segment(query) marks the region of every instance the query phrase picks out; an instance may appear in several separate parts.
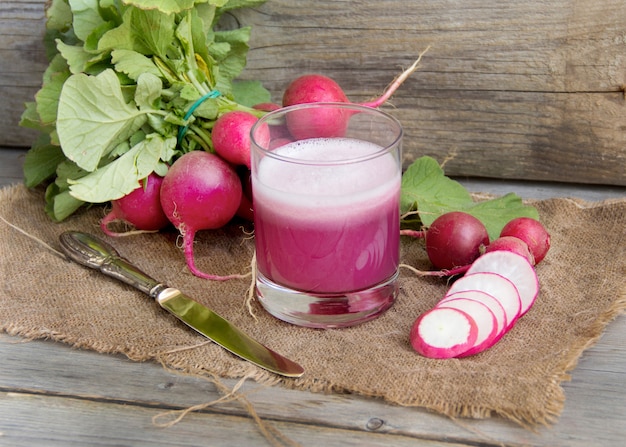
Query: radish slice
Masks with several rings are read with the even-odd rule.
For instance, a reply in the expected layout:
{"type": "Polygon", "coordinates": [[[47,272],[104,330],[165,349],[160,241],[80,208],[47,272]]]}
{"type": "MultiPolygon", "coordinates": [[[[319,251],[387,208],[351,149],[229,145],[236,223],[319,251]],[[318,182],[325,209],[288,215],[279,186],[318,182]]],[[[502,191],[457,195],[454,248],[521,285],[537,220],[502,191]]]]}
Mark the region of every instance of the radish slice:
{"type": "Polygon", "coordinates": [[[491,346],[494,339],[498,334],[497,330],[498,326],[495,316],[487,306],[479,301],[463,298],[456,298],[442,301],[438,303],[436,307],[441,308],[445,308],[456,309],[464,312],[468,315],[475,321],[477,328],[477,336],[473,346],[466,351],[458,355],[458,357],[463,357],[477,354],[491,346]]]}
{"type": "Polygon", "coordinates": [[[493,297],[493,296],[478,290],[467,290],[446,295],[437,305],[437,306],[451,300],[461,298],[473,300],[481,303],[487,306],[494,316],[496,320],[496,335],[492,343],[492,345],[499,340],[504,333],[506,328],[508,325],[506,314],[504,309],[500,301],[493,297]]]}
{"type": "Polygon", "coordinates": [[[539,281],[535,270],[528,260],[519,254],[508,251],[498,250],[483,254],[472,264],[466,274],[485,272],[489,272],[496,273],[510,280],[516,287],[520,296],[521,304],[520,317],[528,311],[535,301],[539,292],[539,281]]]}
{"type": "Polygon", "coordinates": [[[456,309],[441,307],[436,307],[419,316],[411,328],[410,338],[411,344],[414,350],[425,357],[438,359],[453,358],[472,348],[477,338],[478,329],[476,322],[465,312],[456,309]]]}
{"type": "Polygon", "coordinates": [[[521,302],[519,294],[514,284],[508,279],[501,275],[491,272],[476,272],[478,273],[467,274],[453,283],[446,295],[462,291],[477,290],[482,291],[496,298],[503,305],[507,319],[507,326],[504,331],[511,329],[519,317],[521,309],[521,302]]]}

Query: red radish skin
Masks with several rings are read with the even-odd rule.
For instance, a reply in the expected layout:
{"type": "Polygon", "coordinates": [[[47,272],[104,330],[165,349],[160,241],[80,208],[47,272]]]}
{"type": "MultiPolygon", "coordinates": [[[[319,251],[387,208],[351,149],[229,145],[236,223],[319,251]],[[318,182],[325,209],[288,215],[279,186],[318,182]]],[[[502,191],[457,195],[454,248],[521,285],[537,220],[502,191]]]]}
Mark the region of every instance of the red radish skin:
{"type": "Polygon", "coordinates": [[[436,307],[418,316],[410,331],[410,341],[414,350],[422,356],[435,359],[441,359],[454,358],[473,347],[477,337],[478,329],[474,320],[465,312],[455,309],[436,307]]]}
{"type": "Polygon", "coordinates": [[[495,344],[504,334],[508,324],[505,310],[501,303],[494,297],[484,292],[477,290],[467,290],[446,295],[437,305],[438,306],[448,301],[461,298],[466,299],[473,300],[481,303],[488,307],[494,316],[496,321],[496,335],[491,344],[495,344]]]}
{"type": "Polygon", "coordinates": [[[501,231],[500,236],[511,236],[516,237],[526,242],[534,258],[535,265],[540,263],[546,256],[550,248],[550,235],[542,223],[535,219],[527,217],[519,217],[512,220],[505,225],[501,231]]]}
{"type": "Polygon", "coordinates": [[[456,309],[464,312],[472,318],[476,324],[477,330],[477,337],[472,347],[457,356],[458,357],[464,357],[474,355],[484,351],[492,345],[495,338],[498,334],[498,323],[495,316],[488,306],[478,301],[462,298],[457,298],[453,299],[449,299],[439,302],[436,307],[456,309]]]}
{"type": "Polygon", "coordinates": [[[267,103],[260,103],[253,106],[253,109],[268,112],[274,111],[279,109],[282,107],[278,104],[269,102],[267,103]]]}
{"type": "MultiPolygon", "coordinates": [[[[232,164],[244,166],[250,168],[251,161],[250,156],[251,142],[250,131],[259,118],[250,113],[243,111],[230,111],[220,116],[215,122],[211,133],[211,137],[214,149],[221,157],[232,164]]],[[[269,129],[266,125],[258,128],[255,137],[256,141],[263,147],[269,146],[270,136],[269,129]]]]}
{"type": "Polygon", "coordinates": [[[484,253],[501,250],[508,251],[518,254],[524,257],[533,265],[535,265],[535,260],[527,244],[522,240],[516,237],[510,236],[501,236],[491,242],[485,249],[484,253]]]}
{"type": "Polygon", "coordinates": [[[109,236],[116,237],[136,233],[136,231],[132,231],[124,233],[114,232],[109,229],[108,225],[115,221],[122,221],[132,225],[137,231],[157,231],[167,226],[170,222],[162,209],[160,201],[160,188],[164,178],[152,172],[148,177],[140,181],[140,186],[126,196],[112,202],[112,210],[101,220],[100,225],[102,231],[109,236]]]}
{"type": "Polygon", "coordinates": [[[346,103],[350,102],[338,83],[329,77],[319,74],[307,74],[294,79],[288,86],[283,94],[282,103],[283,107],[301,104],[323,102],[330,103],[337,102],[346,103]]]}
{"type": "Polygon", "coordinates": [[[521,302],[520,316],[524,315],[531,307],[534,303],[539,293],[539,281],[535,270],[531,263],[524,257],[515,253],[508,251],[494,251],[485,254],[478,258],[472,265],[467,273],[468,275],[481,272],[489,272],[498,274],[506,278],[514,284],[519,294],[521,302]]]}
{"type": "Polygon", "coordinates": [[[242,277],[242,275],[234,275],[222,276],[205,273],[196,268],[193,251],[193,246],[196,232],[200,230],[218,229],[230,221],[235,215],[241,202],[242,190],[241,181],[232,166],[215,154],[202,151],[192,151],[181,156],[170,168],[163,181],[161,188],[161,205],[167,217],[179,231],[183,238],[184,253],[188,268],[196,276],[213,280],[223,280],[242,277]]]}
{"type": "Polygon", "coordinates": [[[489,244],[489,236],[484,224],[477,218],[465,212],[455,211],[443,214],[433,221],[426,233],[425,238],[426,252],[432,264],[439,269],[448,270],[469,265],[480,255],[482,249],[489,244]]]}
{"type": "MultiPolygon", "coordinates": [[[[307,74],[297,78],[290,83],[283,94],[282,105],[286,107],[300,104],[317,103],[350,103],[349,99],[337,82],[326,76],[319,74],[307,74]]],[[[332,137],[343,136],[347,127],[347,121],[352,113],[336,110],[317,110],[312,117],[310,111],[293,113],[287,116],[287,124],[293,136],[297,139],[302,139],[316,137],[332,137]]],[[[380,97],[372,101],[359,104],[365,107],[377,108],[384,104],[417,68],[422,56],[428,51],[428,47],[410,67],[400,74],[380,97]]]]}
{"type": "Polygon", "coordinates": [[[240,205],[236,214],[239,217],[251,222],[254,220],[253,201],[251,178],[251,174],[250,170],[244,167],[240,166],[237,170],[238,175],[242,184],[242,195],[240,205]]]}
{"type": "Polygon", "coordinates": [[[325,108],[297,110],[292,111],[286,115],[286,125],[291,136],[296,140],[301,140],[313,138],[327,138],[342,137],[345,135],[349,118],[355,112],[346,108],[326,107],[325,108]]]}
{"type": "Polygon", "coordinates": [[[294,141],[293,140],[289,138],[279,138],[271,141],[269,149],[272,150],[290,143],[294,141]]]}
{"type": "Polygon", "coordinates": [[[510,330],[514,325],[519,317],[521,310],[521,302],[519,294],[514,284],[509,280],[503,276],[492,272],[482,272],[478,273],[467,274],[454,282],[448,291],[448,294],[464,291],[473,290],[480,290],[496,298],[502,305],[505,311],[507,318],[507,326],[506,331],[510,330]]]}

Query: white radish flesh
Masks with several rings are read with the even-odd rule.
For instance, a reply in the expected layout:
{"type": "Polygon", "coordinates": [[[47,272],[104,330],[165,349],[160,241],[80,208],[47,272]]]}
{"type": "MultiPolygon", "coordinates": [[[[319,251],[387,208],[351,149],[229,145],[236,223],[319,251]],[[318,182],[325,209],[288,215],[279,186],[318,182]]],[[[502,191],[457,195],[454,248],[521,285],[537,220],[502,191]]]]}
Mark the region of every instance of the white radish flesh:
{"type": "Polygon", "coordinates": [[[496,342],[504,333],[508,325],[506,314],[504,308],[498,299],[484,292],[477,290],[469,290],[453,293],[445,296],[437,305],[438,306],[448,301],[460,298],[473,300],[481,303],[487,306],[494,316],[496,320],[497,326],[496,330],[497,334],[492,344],[496,342]]]}
{"type": "Polygon", "coordinates": [[[475,321],[477,328],[477,336],[473,346],[469,349],[458,355],[458,357],[463,357],[478,354],[491,346],[494,339],[498,334],[497,330],[498,324],[494,315],[486,305],[478,301],[462,298],[455,298],[442,301],[438,303],[436,307],[441,308],[447,308],[456,309],[464,312],[475,321]]]}
{"type": "Polygon", "coordinates": [[[479,257],[470,267],[466,274],[485,272],[490,272],[498,274],[510,280],[515,286],[520,296],[521,304],[520,317],[528,311],[535,301],[539,292],[539,281],[535,270],[531,263],[524,257],[518,254],[508,251],[498,251],[500,250],[486,253],[479,257]]]}
{"type": "Polygon", "coordinates": [[[508,279],[501,275],[491,272],[479,272],[477,273],[467,274],[453,283],[447,294],[448,295],[457,292],[473,290],[480,290],[496,298],[502,305],[505,311],[507,318],[507,330],[513,327],[520,314],[521,308],[521,302],[518,291],[513,283],[508,279]]]}
{"type": "Polygon", "coordinates": [[[410,335],[411,344],[414,350],[425,357],[438,359],[453,358],[472,348],[477,338],[478,331],[476,322],[466,313],[456,309],[436,307],[419,316],[413,325],[410,335]]]}

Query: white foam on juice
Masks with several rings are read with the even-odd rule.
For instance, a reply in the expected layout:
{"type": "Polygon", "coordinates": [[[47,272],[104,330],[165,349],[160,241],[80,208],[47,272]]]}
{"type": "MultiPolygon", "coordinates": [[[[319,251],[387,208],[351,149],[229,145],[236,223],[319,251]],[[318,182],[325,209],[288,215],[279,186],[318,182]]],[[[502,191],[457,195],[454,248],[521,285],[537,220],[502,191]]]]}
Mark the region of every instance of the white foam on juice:
{"type": "Polygon", "coordinates": [[[397,160],[391,152],[384,152],[381,146],[360,140],[344,138],[306,140],[290,143],[275,150],[283,159],[266,156],[259,164],[254,191],[255,199],[271,201],[278,205],[311,209],[317,209],[359,206],[396,195],[401,179],[401,175],[397,160]],[[336,165],[328,165],[329,161],[338,161],[336,165]],[[357,162],[346,162],[354,159],[362,159],[357,162]]]}

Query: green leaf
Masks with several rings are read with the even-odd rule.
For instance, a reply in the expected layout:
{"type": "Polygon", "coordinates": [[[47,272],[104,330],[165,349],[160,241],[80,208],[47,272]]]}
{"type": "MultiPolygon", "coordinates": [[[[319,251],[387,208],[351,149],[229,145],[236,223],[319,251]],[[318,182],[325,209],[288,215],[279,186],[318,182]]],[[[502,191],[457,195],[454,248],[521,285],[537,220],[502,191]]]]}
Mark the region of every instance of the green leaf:
{"type": "Polygon", "coordinates": [[[266,0],[230,0],[220,9],[224,12],[236,9],[252,7],[260,5],[266,2],[266,0]]]}
{"type": "Polygon", "coordinates": [[[485,226],[492,240],[498,237],[505,224],[514,218],[523,216],[539,218],[536,208],[524,204],[520,197],[512,193],[489,200],[475,202],[468,191],[459,183],[445,176],[444,171],[435,160],[429,157],[421,157],[411,164],[403,175],[401,195],[401,212],[405,214],[415,210],[418,214],[420,220],[417,222],[409,217],[403,219],[404,225],[414,226],[418,224],[428,228],[436,218],[445,213],[453,211],[464,211],[479,219],[485,226]]]}
{"type": "Polygon", "coordinates": [[[41,134],[33,144],[26,154],[24,159],[23,170],[26,187],[33,187],[54,176],[58,165],[66,159],[60,147],[50,144],[50,138],[48,134],[41,134]]]}
{"type": "MultiPolygon", "coordinates": [[[[158,10],[167,14],[178,13],[193,7],[195,3],[204,3],[210,0],[123,0],[124,4],[136,6],[138,8],[148,10],[158,10]]],[[[219,0],[222,2],[225,0],[219,0]]]]}
{"type": "Polygon", "coordinates": [[[175,139],[163,139],[159,134],[151,134],[116,160],[75,181],[71,181],[70,191],[72,196],[81,201],[92,203],[101,203],[121,198],[140,186],[139,180],[144,178],[154,171],[158,164],[162,153],[167,151],[167,146],[171,146],[175,139]]]}
{"type": "Polygon", "coordinates": [[[53,0],[48,3],[45,9],[46,19],[46,28],[49,30],[53,30],[61,32],[67,32],[72,25],[72,12],[67,0],[53,0]]]}
{"type": "Polygon", "coordinates": [[[85,203],[69,195],[69,190],[61,191],[55,183],[51,183],[46,190],[45,199],[46,200],[45,211],[52,220],[59,222],[64,220],[78,210],[85,203]]]}
{"type": "Polygon", "coordinates": [[[38,130],[42,132],[50,132],[51,130],[42,124],[38,113],[37,112],[36,105],[35,101],[25,102],[25,108],[21,116],[19,123],[21,127],[33,129],[38,130]]]}
{"type": "Polygon", "coordinates": [[[153,55],[165,57],[174,39],[175,15],[164,14],[157,10],[149,10],[145,11],[133,9],[131,16],[132,37],[134,42],[139,48],[143,48],[142,53],[146,55],[153,55]]]}
{"type": "Polygon", "coordinates": [[[159,77],[162,76],[161,72],[151,59],[136,51],[120,49],[111,51],[112,63],[114,64],[117,71],[125,73],[132,79],[136,81],[141,74],[145,73],[149,73],[159,77]]]}
{"type": "Polygon", "coordinates": [[[73,14],[73,24],[74,34],[83,41],[86,41],[88,36],[93,32],[93,30],[104,23],[98,11],[98,0],[68,0],[73,14]]]}
{"type": "Polygon", "coordinates": [[[69,45],[60,40],[57,40],[57,48],[59,52],[67,62],[71,73],[75,74],[83,72],[91,59],[95,56],[94,55],[84,50],[83,45],[69,45]]]}
{"type": "Polygon", "coordinates": [[[165,14],[157,10],[143,10],[130,7],[123,15],[121,24],[103,34],[98,43],[97,49],[102,52],[110,50],[128,50],[135,51],[146,56],[156,55],[162,58],[166,57],[174,39],[175,16],[165,14]]]}
{"type": "Polygon", "coordinates": [[[417,210],[423,225],[427,227],[440,215],[448,211],[465,207],[472,202],[471,195],[461,184],[445,176],[444,172],[435,159],[425,156],[414,161],[403,174],[401,193],[401,210],[402,214],[412,211],[417,210]]]}
{"type": "Polygon", "coordinates": [[[246,106],[251,107],[257,104],[269,102],[271,101],[271,95],[269,91],[263,87],[260,81],[237,81],[233,83],[232,94],[235,102],[246,106]]]}
{"type": "Polygon", "coordinates": [[[539,220],[538,210],[530,205],[525,205],[520,197],[513,193],[508,193],[506,195],[493,199],[471,204],[462,210],[481,220],[487,229],[491,240],[498,237],[503,227],[511,220],[518,217],[529,217],[539,220]]]}
{"type": "Polygon", "coordinates": [[[145,113],[138,110],[134,104],[125,102],[120,83],[114,71],[109,69],[97,76],[90,76],[83,74],[76,74],[67,79],[61,93],[58,110],[57,129],[61,146],[67,158],[74,161],[78,166],[90,172],[96,169],[103,155],[135,133],[146,121],[145,113]]]}
{"type": "Polygon", "coordinates": [[[226,43],[230,46],[229,50],[225,56],[216,59],[217,65],[214,67],[213,76],[215,80],[214,88],[226,95],[230,95],[232,88],[232,80],[241,74],[246,65],[248,49],[249,49],[248,42],[250,35],[250,28],[247,27],[230,31],[221,31],[215,33],[215,41],[217,44],[222,43],[226,43]]]}
{"type": "Polygon", "coordinates": [[[64,83],[71,74],[68,69],[67,65],[62,57],[59,55],[53,59],[53,60],[44,74],[44,78],[42,88],[35,94],[37,109],[42,125],[48,125],[56,123],[58,103],[62,88],[64,83]]]}
{"type": "Polygon", "coordinates": [[[140,109],[155,109],[155,103],[160,99],[162,88],[162,83],[159,77],[153,74],[147,73],[142,73],[137,80],[137,85],[134,98],[136,103],[140,109]]]}

